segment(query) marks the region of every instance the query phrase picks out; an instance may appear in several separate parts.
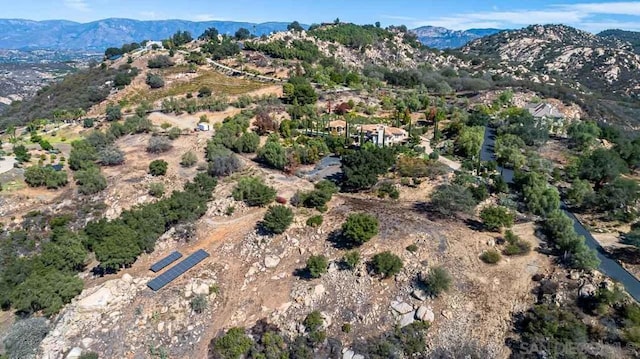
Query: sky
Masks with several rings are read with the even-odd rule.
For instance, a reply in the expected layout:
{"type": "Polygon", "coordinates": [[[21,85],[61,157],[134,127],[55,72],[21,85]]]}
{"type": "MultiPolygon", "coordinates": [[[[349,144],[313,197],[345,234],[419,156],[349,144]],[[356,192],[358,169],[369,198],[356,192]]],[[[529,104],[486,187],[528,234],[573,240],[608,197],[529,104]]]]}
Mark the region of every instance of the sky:
{"type": "Polygon", "coordinates": [[[532,24],[565,24],[592,32],[613,28],[640,31],[640,1],[538,0],[413,0],[285,0],[277,1],[253,0],[94,0],[0,0],[0,17],[38,20],[61,19],[82,22],[87,22],[113,17],[145,20],[180,19],[197,21],[214,20],[259,22],[278,21],[289,22],[295,20],[305,24],[328,22],[335,19],[362,24],[369,24],[378,21],[384,26],[403,24],[410,28],[428,25],[445,27],[450,29],[461,30],[472,28],[497,28],[508,29],[519,28],[532,24]]]}

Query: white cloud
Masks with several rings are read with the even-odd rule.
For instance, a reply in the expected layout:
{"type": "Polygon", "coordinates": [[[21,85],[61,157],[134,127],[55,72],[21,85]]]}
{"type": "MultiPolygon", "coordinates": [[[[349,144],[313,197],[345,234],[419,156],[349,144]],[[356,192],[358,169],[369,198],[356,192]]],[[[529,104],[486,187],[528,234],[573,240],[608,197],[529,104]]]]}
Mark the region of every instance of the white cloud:
{"type": "Polygon", "coordinates": [[[143,11],[139,13],[140,19],[149,20],[159,19],[159,14],[153,11],[143,11]]]}
{"type": "Polygon", "coordinates": [[[640,2],[632,2],[627,2],[585,3],[580,4],[554,5],[555,7],[567,9],[573,11],[578,11],[587,14],[598,14],[621,15],[633,15],[637,16],[640,15],[640,2]]]}
{"type": "Polygon", "coordinates": [[[223,20],[219,18],[218,18],[211,14],[198,14],[194,16],[193,15],[192,20],[197,21],[204,21],[223,20]]]}
{"type": "Polygon", "coordinates": [[[416,25],[421,26],[427,25],[440,26],[457,30],[463,30],[471,28],[488,27],[503,27],[510,28],[523,26],[531,24],[564,23],[574,23],[579,22],[584,19],[583,15],[576,11],[555,11],[533,10],[526,10],[524,11],[498,11],[462,14],[434,19],[415,22],[416,25]]]}
{"type": "Polygon", "coordinates": [[[555,4],[539,10],[514,10],[510,11],[504,10],[500,11],[494,6],[492,11],[472,13],[461,13],[450,16],[428,19],[409,21],[414,26],[423,26],[427,25],[444,27],[456,30],[463,30],[473,28],[517,28],[533,24],[553,24],[562,23],[594,32],[609,28],[640,29],[640,19],[636,21],[619,22],[609,19],[602,19],[602,15],[609,15],[640,16],[640,2],[622,2],[579,3],[575,4],[555,4]]]}
{"type": "Polygon", "coordinates": [[[78,11],[86,12],[90,11],[90,9],[88,3],[84,0],[64,0],[64,5],[68,8],[78,11]]]}
{"type": "Polygon", "coordinates": [[[381,17],[385,19],[395,20],[404,21],[416,21],[419,20],[414,17],[403,16],[387,15],[382,15],[381,17]]]}

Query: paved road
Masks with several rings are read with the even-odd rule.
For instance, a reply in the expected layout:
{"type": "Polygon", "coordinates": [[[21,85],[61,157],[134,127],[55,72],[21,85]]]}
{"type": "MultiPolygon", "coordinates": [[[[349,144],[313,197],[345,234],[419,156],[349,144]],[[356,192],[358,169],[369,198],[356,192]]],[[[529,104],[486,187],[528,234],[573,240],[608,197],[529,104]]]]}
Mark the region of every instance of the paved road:
{"type": "MultiPolygon", "coordinates": [[[[592,235],[576,217],[573,213],[569,212],[565,204],[561,203],[561,208],[570,219],[572,219],[576,233],[585,237],[585,242],[588,247],[596,251],[598,259],[600,260],[599,270],[610,278],[623,284],[626,290],[635,300],[640,302],[640,282],[637,278],[622,267],[619,263],[607,256],[605,251],[592,235]]],[[[495,160],[494,145],[495,147],[495,129],[490,127],[486,127],[484,140],[481,152],[481,160],[486,161],[495,160]]],[[[504,180],[508,183],[513,183],[513,178],[514,170],[498,167],[504,180]]]]}

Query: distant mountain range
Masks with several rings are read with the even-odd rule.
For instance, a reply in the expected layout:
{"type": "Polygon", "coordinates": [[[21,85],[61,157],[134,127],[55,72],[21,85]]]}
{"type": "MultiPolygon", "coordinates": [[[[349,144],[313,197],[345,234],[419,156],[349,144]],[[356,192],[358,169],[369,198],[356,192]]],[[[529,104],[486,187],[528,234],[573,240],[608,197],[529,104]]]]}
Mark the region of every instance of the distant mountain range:
{"type": "Polygon", "coordinates": [[[415,33],[420,41],[427,46],[440,49],[455,48],[459,48],[476,39],[495,34],[501,31],[500,29],[472,29],[461,31],[451,30],[441,27],[425,26],[410,30],[415,33]]]}
{"type": "Polygon", "coordinates": [[[281,22],[254,23],[242,22],[220,21],[195,22],[183,20],[171,20],[145,21],[126,19],[111,18],[87,23],[80,23],[62,20],[35,21],[16,19],[0,19],[0,49],[14,49],[27,50],[31,49],[72,50],[95,50],[102,51],[108,47],[114,46],[118,47],[125,43],[138,42],[145,40],[161,40],[169,37],[177,31],[189,31],[193,37],[199,37],[207,28],[214,27],[222,34],[233,34],[242,27],[246,28],[258,36],[276,31],[285,31],[289,23],[281,22]]]}
{"type": "MultiPolygon", "coordinates": [[[[247,22],[217,21],[196,22],[183,20],[165,20],[143,21],[130,19],[110,18],[87,23],[80,23],[63,20],[36,21],[17,19],[0,19],[0,49],[9,49],[30,50],[37,49],[62,50],[102,51],[108,47],[119,46],[125,43],[138,42],[145,40],[158,40],[168,38],[178,30],[189,31],[195,38],[203,33],[207,28],[214,27],[222,34],[233,34],[242,27],[249,29],[253,34],[259,36],[273,32],[284,31],[289,23],[281,22],[251,23],[247,22]]],[[[438,27],[426,26],[412,30],[418,37],[421,42],[430,47],[442,49],[449,48],[459,48],[476,39],[502,31],[498,29],[472,29],[464,31],[456,31],[438,27]]]]}

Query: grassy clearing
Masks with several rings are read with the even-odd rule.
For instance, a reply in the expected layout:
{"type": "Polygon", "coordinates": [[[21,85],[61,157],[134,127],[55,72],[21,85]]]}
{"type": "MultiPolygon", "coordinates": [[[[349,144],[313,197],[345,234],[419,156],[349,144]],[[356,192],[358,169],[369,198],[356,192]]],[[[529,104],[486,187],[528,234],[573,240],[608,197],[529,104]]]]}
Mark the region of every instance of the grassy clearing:
{"type": "Polygon", "coordinates": [[[61,143],[70,143],[75,140],[80,139],[80,135],[69,128],[63,128],[55,132],[55,136],[52,135],[52,133],[44,134],[41,135],[42,139],[46,140],[53,145],[61,143]]]}
{"type": "MultiPolygon", "coordinates": [[[[206,86],[212,90],[214,95],[226,95],[231,96],[238,95],[257,90],[266,86],[265,84],[251,81],[245,79],[230,77],[211,70],[201,70],[197,76],[189,80],[175,80],[164,88],[153,90],[148,89],[138,90],[129,95],[125,102],[129,104],[137,104],[146,101],[151,103],[164,98],[177,96],[191,93],[197,95],[199,89],[206,86]]],[[[185,72],[178,69],[169,69],[163,72],[165,76],[178,73],[185,72]]]]}
{"type": "Polygon", "coordinates": [[[9,192],[19,190],[26,188],[26,183],[23,181],[9,181],[11,182],[2,183],[2,192],[9,192]]]}

